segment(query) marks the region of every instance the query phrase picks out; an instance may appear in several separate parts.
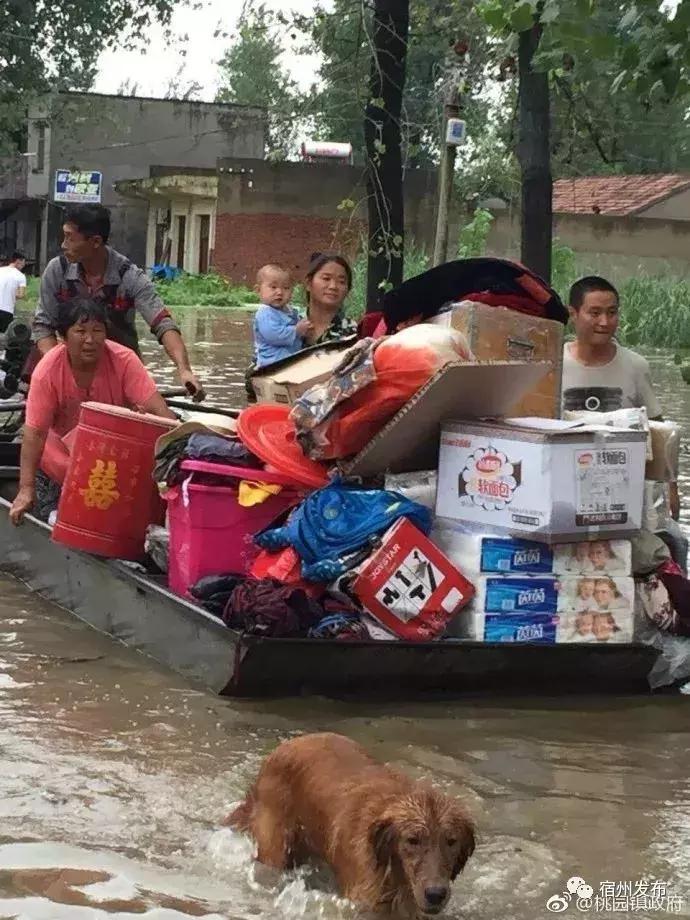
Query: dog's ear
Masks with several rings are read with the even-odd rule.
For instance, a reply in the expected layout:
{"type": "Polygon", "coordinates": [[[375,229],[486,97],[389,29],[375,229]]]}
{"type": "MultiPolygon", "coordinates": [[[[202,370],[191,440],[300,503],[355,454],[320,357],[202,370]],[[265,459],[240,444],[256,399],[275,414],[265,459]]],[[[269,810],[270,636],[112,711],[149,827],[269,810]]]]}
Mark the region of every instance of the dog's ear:
{"type": "Polygon", "coordinates": [[[459,814],[454,828],[460,843],[460,851],[451,871],[451,881],[455,880],[464,867],[466,863],[473,853],[475,848],[475,827],[473,821],[464,813],[461,817],[459,814]]]}
{"type": "Polygon", "coordinates": [[[369,834],[369,838],[374,854],[377,865],[382,866],[386,866],[391,860],[393,855],[396,836],[393,822],[389,820],[380,820],[371,827],[369,834]]]}

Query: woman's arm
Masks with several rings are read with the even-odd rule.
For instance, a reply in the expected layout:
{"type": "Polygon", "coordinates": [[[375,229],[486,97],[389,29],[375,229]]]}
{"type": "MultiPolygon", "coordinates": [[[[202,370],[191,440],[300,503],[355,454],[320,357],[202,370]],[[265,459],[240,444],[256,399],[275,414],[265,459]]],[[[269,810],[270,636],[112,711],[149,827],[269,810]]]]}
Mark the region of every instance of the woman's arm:
{"type": "Polygon", "coordinates": [[[177,416],[170,410],[165,401],[157,390],[147,401],[142,404],[143,411],[163,418],[167,418],[173,420],[177,420],[177,416]]]}
{"type": "Polygon", "coordinates": [[[15,525],[20,524],[24,516],[34,505],[36,493],[35,480],[48,432],[25,426],[23,436],[20,458],[20,470],[19,489],[10,509],[10,518],[15,525]]]}

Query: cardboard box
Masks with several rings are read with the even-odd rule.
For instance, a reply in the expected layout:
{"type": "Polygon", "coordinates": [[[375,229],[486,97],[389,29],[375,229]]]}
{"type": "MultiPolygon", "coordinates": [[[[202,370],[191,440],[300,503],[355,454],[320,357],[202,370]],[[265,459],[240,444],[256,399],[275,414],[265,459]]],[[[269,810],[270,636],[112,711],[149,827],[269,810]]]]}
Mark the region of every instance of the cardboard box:
{"type": "Polygon", "coordinates": [[[649,425],[651,441],[651,450],[652,456],[647,463],[645,474],[646,480],[661,481],[676,481],[678,477],[679,467],[680,439],[680,430],[674,422],[649,421],[649,425]]]}
{"type": "Polygon", "coordinates": [[[474,594],[473,585],[460,574],[426,536],[403,517],[386,532],[378,549],[360,566],[338,580],[335,589],[355,597],[378,622],[397,637],[410,641],[430,641],[442,635],[447,625],[459,610],[470,601],[474,594]]]}
{"type": "Polygon", "coordinates": [[[452,305],[450,310],[432,318],[430,322],[459,330],[467,337],[471,349],[478,361],[513,360],[524,362],[549,362],[549,372],[510,408],[509,415],[560,418],[564,328],[561,322],[526,315],[504,307],[498,307],[467,301],[452,305]]]}
{"type": "Polygon", "coordinates": [[[488,364],[459,363],[446,365],[410,400],[354,458],[338,465],[345,476],[364,478],[387,473],[403,473],[437,469],[441,423],[449,419],[460,418],[499,417],[505,415],[516,397],[533,386],[548,370],[548,364],[542,363],[497,362],[488,364]]]}
{"type": "Polygon", "coordinates": [[[270,402],[291,405],[305,392],[313,386],[328,379],[341,361],[345,352],[355,343],[355,337],[349,339],[308,348],[290,357],[266,366],[254,372],[250,378],[259,402],[270,402]]]}
{"type": "Polygon", "coordinates": [[[576,542],[588,539],[632,536],[641,527],[646,435],[642,432],[586,426],[582,423],[540,419],[512,419],[505,423],[473,422],[449,422],[443,425],[440,448],[436,514],[489,532],[527,538],[548,544],[576,542]]]}

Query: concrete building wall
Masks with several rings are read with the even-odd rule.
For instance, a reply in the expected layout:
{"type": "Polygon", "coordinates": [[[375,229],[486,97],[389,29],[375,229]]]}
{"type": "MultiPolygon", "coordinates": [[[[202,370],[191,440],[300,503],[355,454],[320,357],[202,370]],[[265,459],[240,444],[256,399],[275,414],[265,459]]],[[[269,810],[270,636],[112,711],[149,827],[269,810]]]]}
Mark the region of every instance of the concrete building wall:
{"type": "MultiPolygon", "coordinates": [[[[269,260],[281,261],[299,278],[305,269],[312,250],[338,249],[353,257],[366,231],[367,197],[364,173],[360,168],[326,164],[281,163],[253,162],[237,159],[225,159],[218,163],[218,195],[214,267],[235,281],[252,282],[257,268],[269,260]]],[[[435,227],[436,193],[436,174],[432,171],[413,171],[406,174],[404,187],[407,244],[430,250],[435,227]]],[[[457,238],[459,218],[456,213],[451,230],[451,239],[457,238]]]]}
{"type": "MultiPolygon", "coordinates": [[[[578,264],[584,272],[602,273],[611,276],[615,282],[643,273],[668,273],[690,278],[690,221],[621,217],[609,217],[602,215],[571,215],[559,214],[554,216],[554,236],[563,244],[572,248],[578,256],[578,264]]],[[[519,256],[520,248],[519,214],[514,213],[498,216],[493,223],[488,242],[488,254],[500,257],[515,258],[519,256]]]]}
{"type": "MultiPolygon", "coordinates": [[[[146,258],[147,202],[121,197],[114,189],[115,181],[146,176],[151,165],[199,168],[214,168],[218,158],[230,155],[261,159],[264,152],[265,114],[262,109],[174,100],[161,100],[93,94],[67,93],[53,96],[49,113],[45,106],[36,108],[30,113],[28,149],[35,154],[30,160],[29,195],[49,198],[53,196],[55,171],[59,169],[99,170],[103,173],[102,203],[112,210],[112,244],[142,265],[146,258]]],[[[58,241],[53,238],[47,242],[47,257],[54,254],[58,241]]]]}

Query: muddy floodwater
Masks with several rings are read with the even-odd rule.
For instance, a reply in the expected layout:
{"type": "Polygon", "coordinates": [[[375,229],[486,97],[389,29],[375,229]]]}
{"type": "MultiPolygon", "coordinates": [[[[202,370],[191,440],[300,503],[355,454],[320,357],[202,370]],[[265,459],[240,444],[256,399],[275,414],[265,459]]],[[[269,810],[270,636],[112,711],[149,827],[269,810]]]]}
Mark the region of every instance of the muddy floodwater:
{"type": "MultiPolygon", "coordinates": [[[[568,879],[578,875],[595,890],[592,902],[560,901],[564,916],[657,918],[690,915],[690,697],[664,695],[632,698],[511,698],[390,704],[312,698],[229,702],[199,691],[156,664],[98,634],[55,607],[32,596],[18,583],[3,577],[0,598],[0,917],[21,920],[179,920],[190,917],[224,920],[285,917],[309,920],[345,920],[359,915],[336,897],[329,875],[317,867],[283,876],[255,867],[250,844],[218,823],[247,786],[263,756],[280,740],[304,731],[333,730],[351,735],[380,757],[465,799],[479,826],[479,848],[456,884],[448,915],[456,920],[535,920],[552,916],[546,901],[565,892],[568,879]]],[[[184,334],[214,402],[239,405],[250,347],[247,317],[235,312],[198,310],[183,313],[184,334]]],[[[650,355],[665,414],[690,426],[690,393],[667,354],[650,355]]],[[[148,363],[162,383],[173,382],[154,344],[145,346],[148,363]]],[[[690,527],[690,465],[686,456],[681,485],[686,496],[685,527],[690,527]]]]}

